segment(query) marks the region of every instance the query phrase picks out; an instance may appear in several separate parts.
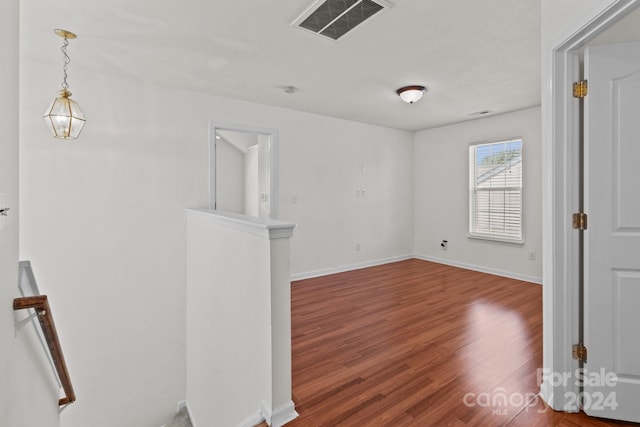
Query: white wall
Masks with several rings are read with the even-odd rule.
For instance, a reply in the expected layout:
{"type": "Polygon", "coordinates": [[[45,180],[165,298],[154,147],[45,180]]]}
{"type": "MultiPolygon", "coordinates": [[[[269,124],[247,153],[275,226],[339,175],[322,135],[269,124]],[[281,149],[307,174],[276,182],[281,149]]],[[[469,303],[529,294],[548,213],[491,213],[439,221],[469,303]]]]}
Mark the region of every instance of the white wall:
{"type": "MultiPolygon", "coordinates": [[[[25,310],[15,313],[12,309],[13,299],[21,296],[18,287],[18,133],[18,115],[19,93],[18,88],[19,0],[4,1],[0,18],[0,56],[2,60],[0,67],[0,90],[3,94],[0,106],[0,128],[4,131],[0,143],[0,198],[3,202],[3,207],[9,207],[8,216],[0,219],[0,249],[0,426],[29,427],[33,426],[54,427],[59,425],[58,408],[59,389],[45,353],[36,335],[36,331],[31,321],[16,327],[15,321],[24,319],[29,313],[25,310]]],[[[55,314],[55,300],[51,302],[55,314]]]]}
{"type": "MultiPolygon", "coordinates": [[[[279,130],[279,217],[299,225],[291,244],[291,273],[301,273],[412,253],[413,195],[412,133],[189,92],[160,89],[137,81],[83,73],[81,59],[74,60],[70,89],[87,116],[88,122],[77,142],[54,141],[42,121],[42,113],[59,87],[60,66],[21,57],[21,126],[22,258],[31,260],[39,280],[56,295],[56,318],[79,401],[61,415],[66,427],[163,425],[185,394],[185,235],[183,207],[205,207],[208,202],[208,120],[279,130]],[[356,187],[367,185],[367,198],[355,198],[356,187]],[[288,202],[293,193],[299,196],[296,204],[288,202]],[[355,252],[355,242],[361,242],[361,251],[355,252]]],[[[25,22],[23,31],[38,31],[25,22]]]]}
{"type": "MultiPolygon", "coordinates": [[[[57,89],[45,74],[59,74],[38,64],[22,60],[21,129],[22,258],[31,260],[38,280],[56,296],[56,319],[79,401],[61,414],[64,426],[159,426],[166,422],[185,393],[185,237],[182,207],[206,202],[206,179],[199,180],[206,169],[207,143],[199,144],[166,119],[172,94],[141,84],[95,76],[71,79],[71,89],[89,120],[78,142],[64,142],[53,139],[42,126],[40,108],[57,89]]],[[[206,121],[202,121],[202,139],[206,141],[206,121]]]]}
{"type": "MultiPolygon", "coordinates": [[[[277,171],[273,175],[271,169],[271,147],[277,145],[277,135],[267,135],[257,134],[258,141],[257,168],[257,199],[259,200],[257,210],[258,212],[257,217],[264,218],[277,217],[277,209],[272,216],[271,207],[271,199],[276,195],[271,193],[271,181],[273,176],[277,175],[277,171]],[[264,201],[260,195],[265,194],[267,197],[264,201]]],[[[276,164],[273,169],[278,169],[276,164]]]]}
{"type": "Polygon", "coordinates": [[[291,364],[291,334],[290,237],[294,227],[292,223],[239,216],[222,216],[208,210],[188,210],[187,214],[187,399],[192,417],[198,425],[215,426],[252,426],[259,423],[261,416],[272,426],[280,426],[297,416],[292,399],[291,364]]]}
{"type": "Polygon", "coordinates": [[[218,210],[237,213],[245,213],[245,154],[225,139],[216,140],[216,205],[218,210]]]}
{"type": "Polygon", "coordinates": [[[297,274],[317,271],[321,272],[359,263],[413,253],[413,135],[408,132],[299,113],[297,122],[275,127],[280,129],[279,188],[278,217],[298,224],[292,241],[292,274],[297,274]],[[358,188],[366,188],[366,197],[357,198],[356,192],[358,188]],[[296,196],[297,202],[292,204],[291,196],[296,196]],[[356,243],[360,243],[360,251],[355,250],[356,243]]]}
{"type": "Polygon", "coordinates": [[[259,216],[259,179],[258,144],[248,148],[247,152],[244,156],[244,203],[245,209],[244,214],[257,217],[259,216]]]}
{"type": "MultiPolygon", "coordinates": [[[[543,51],[543,63],[547,56],[550,52],[551,45],[557,42],[561,42],[565,40],[589,19],[610,5],[616,3],[616,0],[541,0],[541,46],[543,51]],[[545,56],[545,51],[549,51],[545,56]]],[[[547,81],[543,71],[543,82],[547,81]]]]}
{"type": "Polygon", "coordinates": [[[415,136],[415,245],[416,255],[438,261],[540,282],[542,277],[541,194],[541,150],[540,107],[520,111],[418,132],[415,136]],[[523,137],[524,168],[523,185],[524,235],[525,241],[524,245],[491,242],[467,237],[468,225],[468,148],[470,143],[498,140],[512,137],[523,137]],[[528,261],[529,251],[536,252],[536,261],[528,261]],[[442,250],[440,244],[443,239],[448,241],[448,250],[442,250]]]}
{"type": "Polygon", "coordinates": [[[271,302],[270,242],[268,238],[259,237],[215,223],[196,215],[189,215],[187,219],[187,384],[187,399],[196,423],[202,426],[237,426],[257,413],[263,404],[271,405],[271,302]]]}

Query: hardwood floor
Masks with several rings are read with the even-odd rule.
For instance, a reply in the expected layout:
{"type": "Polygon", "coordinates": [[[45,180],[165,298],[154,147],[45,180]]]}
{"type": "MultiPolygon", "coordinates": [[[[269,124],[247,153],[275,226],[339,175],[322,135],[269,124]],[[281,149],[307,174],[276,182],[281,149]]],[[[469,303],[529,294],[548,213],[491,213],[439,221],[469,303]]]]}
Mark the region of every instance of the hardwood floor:
{"type": "Polygon", "coordinates": [[[591,419],[582,414],[557,413],[545,407],[536,395],[539,381],[535,372],[542,364],[542,287],[538,285],[414,259],[395,263],[292,283],[292,348],[293,398],[300,416],[287,426],[502,426],[587,426],[632,425],[591,419]],[[491,400],[502,396],[507,398],[507,403],[491,405],[491,400]]]}

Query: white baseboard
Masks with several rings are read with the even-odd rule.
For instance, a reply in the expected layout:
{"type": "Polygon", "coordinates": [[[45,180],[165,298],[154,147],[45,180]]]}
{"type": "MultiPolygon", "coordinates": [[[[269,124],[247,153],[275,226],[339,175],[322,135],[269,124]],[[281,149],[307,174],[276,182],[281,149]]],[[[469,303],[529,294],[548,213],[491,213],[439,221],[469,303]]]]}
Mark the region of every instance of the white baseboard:
{"type": "Polygon", "coordinates": [[[401,261],[414,258],[461,268],[500,276],[542,285],[542,277],[530,276],[498,269],[497,269],[459,262],[427,256],[415,254],[410,254],[352,264],[337,267],[333,267],[302,273],[292,274],[289,280],[294,281],[318,277],[370,267],[401,261]]]}
{"type": "Polygon", "coordinates": [[[183,408],[185,408],[190,420],[192,427],[197,427],[197,424],[193,416],[193,413],[190,408],[187,401],[185,400],[177,403],[177,412],[178,412],[183,408]]]}
{"type": "Polygon", "coordinates": [[[550,408],[554,409],[553,390],[552,386],[547,382],[549,381],[544,378],[540,386],[540,390],[539,395],[542,399],[550,408]]]}
{"type": "MultiPolygon", "coordinates": [[[[298,417],[293,401],[289,401],[289,402],[276,409],[271,414],[263,404],[260,410],[236,426],[239,427],[253,427],[265,421],[272,427],[280,427],[298,417]]],[[[177,413],[183,408],[186,408],[190,420],[193,427],[197,427],[195,420],[187,402],[188,401],[180,401],[177,405],[177,413]]]]}
{"type": "Polygon", "coordinates": [[[254,427],[259,424],[265,421],[269,422],[266,420],[262,413],[262,411],[258,411],[250,417],[246,419],[237,426],[238,427],[254,427]]]}
{"type": "Polygon", "coordinates": [[[295,410],[295,405],[293,401],[290,401],[285,404],[275,409],[271,415],[270,427],[280,427],[297,418],[299,414],[295,410]]]}
{"type": "Polygon", "coordinates": [[[540,386],[540,390],[539,395],[546,404],[553,410],[561,412],[574,413],[580,412],[579,408],[571,397],[576,395],[577,392],[571,391],[571,384],[568,390],[566,387],[554,387],[549,378],[544,378],[540,386]]]}
{"type": "Polygon", "coordinates": [[[423,260],[452,266],[469,270],[481,272],[500,276],[522,281],[524,281],[536,284],[542,284],[542,278],[540,277],[530,276],[498,269],[481,266],[454,261],[416,254],[414,258],[423,260]]]}
{"type": "Polygon", "coordinates": [[[303,273],[299,273],[291,275],[290,281],[301,280],[349,271],[386,264],[409,259],[414,258],[413,254],[404,255],[386,258],[345,265],[336,267],[332,267],[303,273]]]}
{"type": "Polygon", "coordinates": [[[263,402],[260,408],[260,413],[263,420],[269,425],[271,425],[271,412],[268,408],[265,402],[263,402]]]}

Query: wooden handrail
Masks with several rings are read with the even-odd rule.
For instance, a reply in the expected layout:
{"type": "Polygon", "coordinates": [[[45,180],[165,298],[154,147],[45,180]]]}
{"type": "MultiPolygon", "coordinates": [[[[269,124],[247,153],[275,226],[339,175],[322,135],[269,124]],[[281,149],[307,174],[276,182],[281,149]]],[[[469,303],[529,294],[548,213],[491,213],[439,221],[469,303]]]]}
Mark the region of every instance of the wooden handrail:
{"type": "Polygon", "coordinates": [[[35,309],[40,324],[59,378],[66,396],[58,400],[60,406],[75,402],[76,398],[71,382],[70,377],[59,340],[57,332],[46,294],[37,296],[25,297],[14,299],[13,306],[13,310],[18,310],[31,308],[35,309]]]}

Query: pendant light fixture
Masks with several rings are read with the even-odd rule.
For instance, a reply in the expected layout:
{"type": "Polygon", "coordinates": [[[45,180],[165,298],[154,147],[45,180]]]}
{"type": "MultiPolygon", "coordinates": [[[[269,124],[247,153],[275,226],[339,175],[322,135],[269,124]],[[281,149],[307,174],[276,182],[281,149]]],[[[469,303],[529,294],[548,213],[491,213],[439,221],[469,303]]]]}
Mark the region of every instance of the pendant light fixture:
{"type": "Polygon", "coordinates": [[[398,89],[396,92],[400,97],[404,101],[410,104],[414,103],[421,99],[427,89],[425,86],[415,85],[407,86],[398,89]]]}
{"type": "Polygon", "coordinates": [[[63,76],[62,90],[59,91],[59,95],[53,102],[45,113],[44,118],[45,122],[52,132],[54,137],[62,139],[76,139],[85,124],[86,120],[77,103],[69,97],[73,94],[68,90],[69,86],[67,82],[67,69],[70,62],[70,58],[67,52],[68,40],[77,38],[75,34],[69,31],[55,28],[54,33],[64,39],[63,45],[61,49],[64,56],[63,76]]]}

